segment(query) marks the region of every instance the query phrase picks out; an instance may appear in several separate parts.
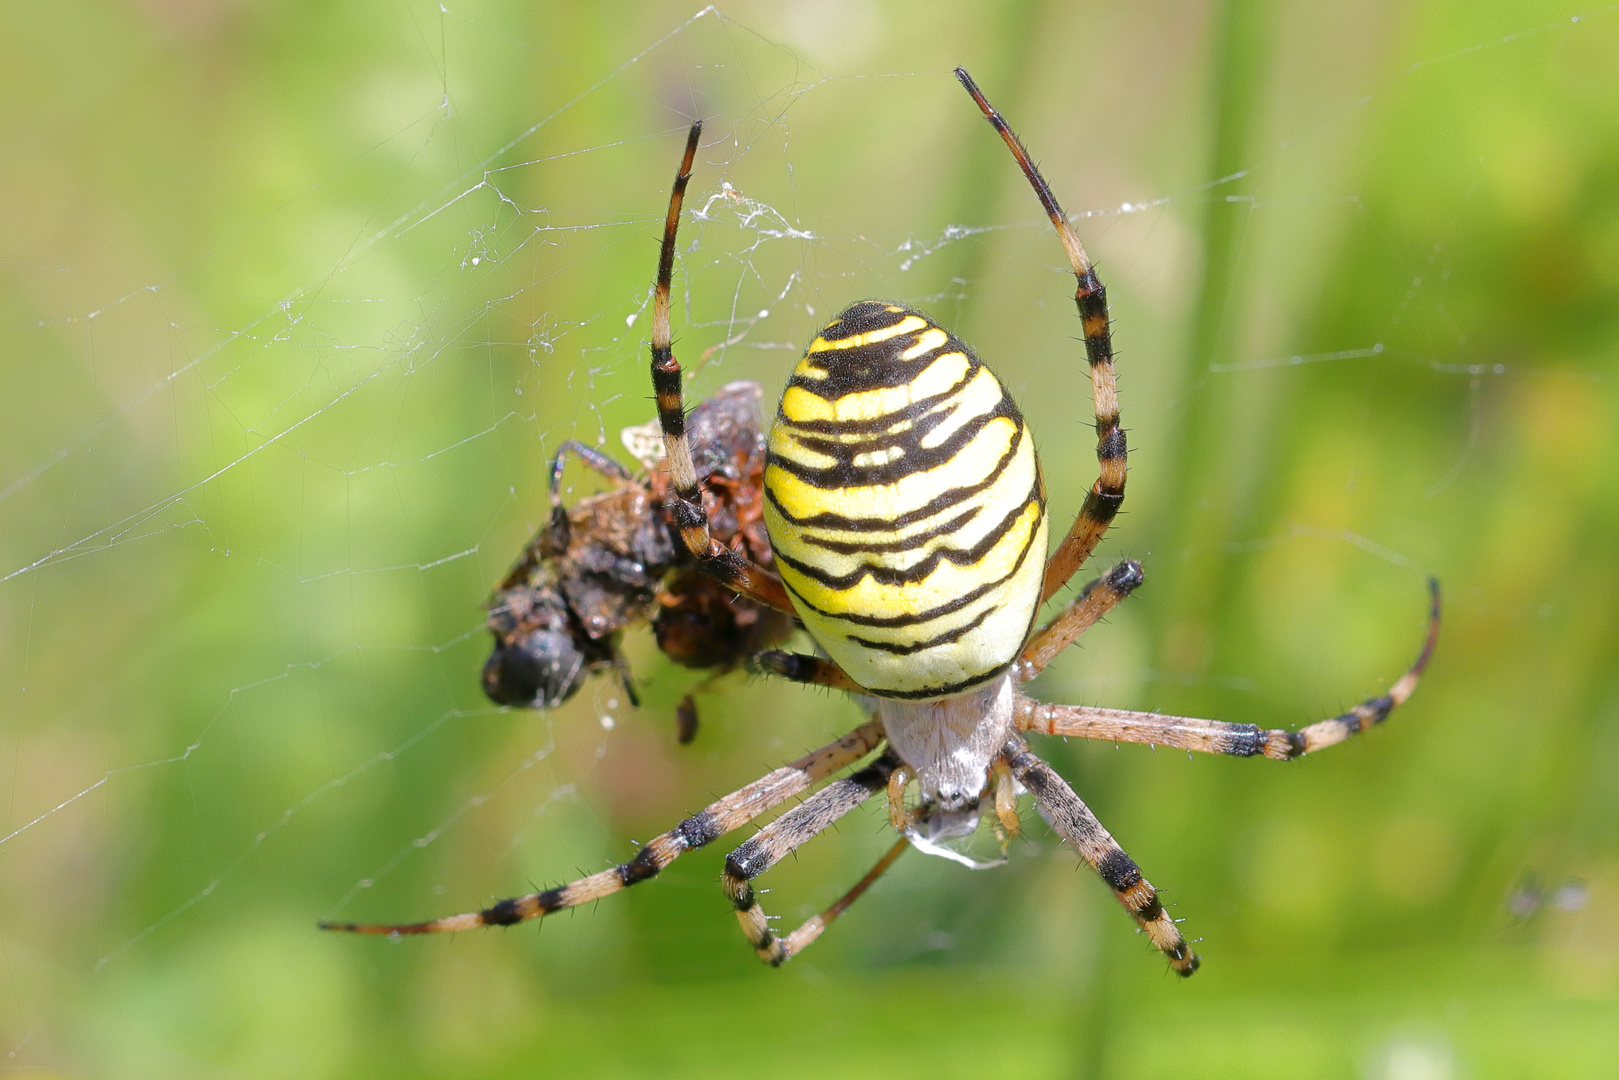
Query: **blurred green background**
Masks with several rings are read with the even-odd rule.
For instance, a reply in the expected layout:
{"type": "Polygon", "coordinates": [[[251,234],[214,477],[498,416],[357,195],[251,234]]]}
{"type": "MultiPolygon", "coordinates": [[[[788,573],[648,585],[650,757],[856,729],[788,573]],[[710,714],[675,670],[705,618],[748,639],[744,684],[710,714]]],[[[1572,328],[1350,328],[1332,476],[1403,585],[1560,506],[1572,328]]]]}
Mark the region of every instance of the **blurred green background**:
{"type": "MultiPolygon", "coordinates": [[[[992,1076],[1619,1077],[1619,542],[1619,12],[1539,3],[1070,3],[742,2],[699,15],[662,4],[140,2],[5,5],[0,27],[0,635],[0,1075],[42,1077],[992,1076]],[[695,680],[631,635],[646,707],[631,710],[602,679],[552,715],[489,709],[475,679],[487,646],[479,603],[544,515],[544,458],[570,436],[618,450],[618,429],[650,418],[643,343],[657,229],[685,124],[709,120],[683,233],[675,325],[696,395],[746,376],[774,395],[813,328],[851,299],[878,294],[924,305],[974,343],[1018,394],[1041,442],[1056,519],[1066,523],[1095,474],[1088,391],[1061,253],[1021,177],[948,73],[964,62],[1026,137],[1110,285],[1132,462],[1129,503],[1100,557],[1142,557],[1149,585],[1036,684],[1045,698],[1298,726],[1381,690],[1418,648],[1429,572],[1445,582],[1448,608],[1437,659],[1411,704],[1369,737],[1288,766],[1103,745],[1042,745],[1168,898],[1206,962],[1193,980],[1174,979],[1099,883],[1032,818],[1007,867],[981,874],[911,853],[813,949],[778,972],[752,958],[716,885],[726,843],[683,858],[655,882],[541,926],[395,943],[317,934],[317,918],[408,919],[449,913],[606,866],[682,815],[857,722],[850,703],[737,676],[706,697],[698,743],[674,746],[672,705],[695,680]]],[[[793,922],[830,901],[887,846],[882,808],[870,805],[767,878],[772,908],[793,922]]]]}

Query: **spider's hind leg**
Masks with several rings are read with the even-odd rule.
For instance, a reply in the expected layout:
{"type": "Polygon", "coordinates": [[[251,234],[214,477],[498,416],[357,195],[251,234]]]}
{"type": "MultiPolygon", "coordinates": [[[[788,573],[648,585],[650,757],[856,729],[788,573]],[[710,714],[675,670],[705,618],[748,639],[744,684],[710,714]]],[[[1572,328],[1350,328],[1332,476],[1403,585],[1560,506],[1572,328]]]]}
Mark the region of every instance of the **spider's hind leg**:
{"type": "Polygon", "coordinates": [[[851,891],[830,908],[783,938],[773,932],[750,882],[886,786],[890,775],[901,763],[890,751],[867,767],[830,784],[764,828],[727,857],[722,886],[736,909],[740,926],[761,959],[777,967],[818,937],[822,930],[857,898],[900,854],[908,842],[902,840],[851,891]]]}
{"type": "Polygon", "coordinates": [[[778,938],[780,959],[767,958],[767,962],[777,966],[796,955],[819,937],[824,930],[875,883],[910,845],[907,839],[901,838],[867,873],[838,900],[820,913],[808,919],[784,938],[778,938]]]}
{"type": "Polygon", "coordinates": [[[1190,976],[1201,963],[1161,904],[1156,891],[1134,862],[1067,783],[1049,765],[1031,753],[1022,738],[1014,734],[1007,744],[1004,756],[1014,776],[1034,795],[1054,828],[1102,878],[1179,975],[1190,976]]]}
{"type": "MultiPolygon", "coordinates": [[[[632,860],[563,886],[501,901],[485,909],[412,924],[375,924],[323,921],[320,928],[364,934],[393,936],[460,931],[482,927],[511,925],[599,899],[655,876],[684,852],[706,845],[811,788],[815,783],[867,755],[883,741],[882,725],[873,719],[837,740],[720,799],[643,846],[632,860]]],[[[835,783],[771,825],[774,829],[839,785],[835,783]]]]}

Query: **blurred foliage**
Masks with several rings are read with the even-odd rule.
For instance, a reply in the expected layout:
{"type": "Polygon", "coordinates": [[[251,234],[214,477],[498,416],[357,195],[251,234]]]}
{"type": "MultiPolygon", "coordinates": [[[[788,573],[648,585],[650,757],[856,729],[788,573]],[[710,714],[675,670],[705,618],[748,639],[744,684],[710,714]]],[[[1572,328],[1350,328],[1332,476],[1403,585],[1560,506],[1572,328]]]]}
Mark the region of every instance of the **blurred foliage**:
{"type": "MultiPolygon", "coordinates": [[[[1619,1057],[1619,543],[1619,15],[1538,3],[1103,5],[751,0],[694,18],[659,4],[138,2],[7,6],[0,45],[0,628],[0,961],[0,1071],[29,1077],[690,1075],[1387,1077],[1391,1080],[1609,1075],[1619,1057]],[[1144,557],[1150,585],[1036,685],[1044,697],[1297,726],[1379,690],[1417,648],[1428,572],[1445,582],[1448,613],[1437,660],[1413,701],[1377,733],[1291,767],[1077,743],[1046,748],[1200,938],[1203,972],[1174,981],[1096,881],[1033,820],[1007,867],[983,875],[911,854],[809,953],[777,972],[751,958],[716,887],[723,842],[600,906],[517,930],[395,943],[316,934],[317,917],[410,918],[447,913],[599,868],[688,811],[854,723],[845,701],[736,677],[703,698],[705,729],[691,749],[672,745],[672,703],[696,678],[661,664],[643,634],[628,645],[648,701],[631,711],[602,679],[554,715],[497,712],[480,700],[481,600],[543,515],[544,458],[567,436],[603,442],[650,416],[641,337],[658,224],[684,124],[710,120],[684,235],[676,323],[696,394],[747,376],[775,391],[814,326],[852,298],[887,294],[927,306],[977,344],[1019,395],[1041,441],[1056,517],[1065,521],[1095,475],[1088,396],[1058,250],[1023,182],[948,74],[965,62],[1026,136],[1109,282],[1133,452],[1129,506],[1101,555],[1144,557]]],[[[881,810],[870,806],[768,878],[774,909],[794,921],[829,901],[886,847],[881,810]]]]}

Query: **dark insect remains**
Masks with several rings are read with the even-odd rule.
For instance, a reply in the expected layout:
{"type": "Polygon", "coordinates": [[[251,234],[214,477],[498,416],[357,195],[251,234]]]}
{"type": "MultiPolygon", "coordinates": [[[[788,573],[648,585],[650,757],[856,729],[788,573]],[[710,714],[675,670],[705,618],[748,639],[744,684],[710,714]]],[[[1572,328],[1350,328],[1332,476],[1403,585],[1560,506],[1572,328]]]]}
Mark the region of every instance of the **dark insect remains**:
{"type": "MultiPolygon", "coordinates": [[[[651,472],[636,478],[610,456],[571,440],[561,444],[550,468],[550,516],[490,598],[487,624],[496,641],[481,676],[486,695],[497,704],[550,709],[573,697],[593,671],[614,671],[633,705],[639,700],[619,646],[621,630],[650,622],[660,651],[684,667],[712,670],[712,676],[683,697],[677,709],[679,740],[684,743],[695,737],[698,713],[693,696],[756,652],[786,639],[793,630],[792,617],[734,593],[704,571],[683,545],[672,521],[668,472],[652,468],[658,458],[640,429],[629,429],[624,438],[651,472]],[[614,483],[612,489],[563,507],[560,482],[570,455],[614,483]]],[[[760,385],[745,381],[731,383],[695,407],[687,418],[695,462],[709,479],[702,496],[716,538],[768,567],[773,560],[763,521],[761,488],[766,446],[759,422],[760,385]]]]}

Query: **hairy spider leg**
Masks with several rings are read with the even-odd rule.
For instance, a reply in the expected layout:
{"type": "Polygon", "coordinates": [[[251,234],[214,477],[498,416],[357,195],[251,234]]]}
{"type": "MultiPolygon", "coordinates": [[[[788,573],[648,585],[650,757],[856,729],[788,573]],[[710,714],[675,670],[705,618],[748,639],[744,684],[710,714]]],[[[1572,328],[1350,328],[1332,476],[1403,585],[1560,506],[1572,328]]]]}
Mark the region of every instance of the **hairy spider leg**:
{"type": "Polygon", "coordinates": [[[700,497],[700,485],[686,436],[681,366],[673,354],[669,314],[672,271],[679,217],[701,131],[701,122],[691,126],[682,162],[673,185],[661,248],[658,273],[654,288],[651,351],[651,372],[660,423],[664,436],[667,462],[675,492],[671,510],[683,544],[704,570],[739,593],[769,607],[794,615],[794,610],[780,579],[739,552],[730,550],[710,535],[708,518],[700,497]]]}
{"type": "Polygon", "coordinates": [[[796,955],[817,939],[826,928],[874,884],[910,845],[908,839],[902,838],[842,897],[818,915],[812,916],[785,937],[776,937],[767,950],[759,952],[762,959],[774,966],[779,966],[796,955]]]}
{"type": "Polygon", "coordinates": [[[1014,735],[1008,742],[1004,757],[1018,781],[1026,787],[1045,811],[1053,827],[1099,875],[1156,946],[1167,957],[1176,973],[1187,977],[1197,970],[1200,962],[1161,903],[1156,891],[1134,862],[1066,782],[1051,767],[1032,753],[1020,736],[1014,735]]]}
{"type": "Polygon", "coordinates": [[[1099,474],[1068,532],[1046,564],[1041,599],[1047,601],[1077,572],[1101,539],[1123,503],[1127,465],[1127,443],[1120,419],[1106,292],[1078,238],[1049,187],[1018,137],[963,68],[957,67],[955,75],[1008,146],[1034,190],[1062,242],[1077,281],[1075,301],[1082,324],[1083,338],[1090,369],[1098,447],[1099,474]]]}
{"type": "Polygon", "coordinates": [[[681,854],[703,846],[762,815],[876,749],[883,739],[881,724],[873,719],[845,736],[724,797],[649,842],[630,861],[563,886],[500,901],[486,909],[413,924],[385,925],[324,921],[320,928],[374,935],[401,935],[458,931],[487,926],[510,925],[597,900],[657,875],[681,854]]]}
{"type": "Polygon", "coordinates": [[[722,886],[737,912],[739,924],[762,961],[777,967],[810,943],[895,860],[909,842],[902,840],[846,895],[820,915],[812,918],[785,938],[774,933],[750,882],[886,786],[890,774],[901,762],[891,751],[866,767],[827,786],[761,830],[727,857],[722,886]]]}
{"type": "Polygon", "coordinates": [[[1368,699],[1346,712],[1295,731],[1260,728],[1256,725],[1122,710],[1045,703],[1020,695],[1016,701],[1015,722],[1019,728],[1044,734],[1140,743],[1235,756],[1263,756],[1277,760],[1287,760],[1335,745],[1382,722],[1413,693],[1434,651],[1440,626],[1441,605],[1438,581],[1429,579],[1431,598],[1427,631],[1420,653],[1409,669],[1383,694],[1368,699]]]}
{"type": "Polygon", "coordinates": [[[1143,583],[1144,575],[1140,562],[1125,560],[1086,585],[1062,613],[1031,635],[1014,669],[1019,681],[1026,682],[1033,679],[1059,654],[1143,583]]]}
{"type": "Polygon", "coordinates": [[[776,650],[767,650],[754,655],[753,662],[762,671],[791,681],[859,693],[867,692],[835,663],[828,658],[776,650]]]}

